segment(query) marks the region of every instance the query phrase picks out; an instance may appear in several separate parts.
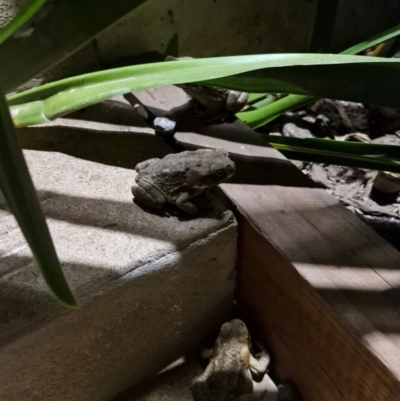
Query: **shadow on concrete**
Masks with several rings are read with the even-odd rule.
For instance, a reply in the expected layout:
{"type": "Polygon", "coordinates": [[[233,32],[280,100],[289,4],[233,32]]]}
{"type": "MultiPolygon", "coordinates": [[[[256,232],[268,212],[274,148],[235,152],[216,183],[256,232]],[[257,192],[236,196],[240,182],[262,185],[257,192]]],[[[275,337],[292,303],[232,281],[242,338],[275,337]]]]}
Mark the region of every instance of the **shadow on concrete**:
{"type": "MultiPolygon", "coordinates": [[[[357,216],[347,213],[345,218],[340,214],[346,211],[342,205],[311,207],[307,209],[299,209],[288,212],[288,208],[282,207],[276,202],[266,205],[262,214],[258,205],[256,214],[252,218],[259,222],[268,221],[271,242],[295,263],[314,265],[320,265],[365,268],[393,270],[400,270],[400,255],[378,235],[370,229],[357,236],[357,231],[351,236],[343,234],[348,224],[354,219],[356,224],[360,222],[357,216]],[[329,216],[323,225],[319,222],[320,216],[329,216]],[[383,247],[389,247],[390,252],[379,249],[383,247]],[[316,226],[320,235],[316,235],[316,226]]],[[[141,220],[136,218],[139,206],[133,203],[121,202],[105,199],[85,198],[47,191],[43,192],[38,192],[42,207],[47,218],[59,220],[74,224],[139,235],[145,232],[148,237],[165,240],[165,232],[161,229],[168,221],[169,217],[157,216],[159,222],[153,227],[139,224],[141,220]],[[131,215],[131,220],[126,217],[131,215]]],[[[222,219],[218,208],[213,211],[206,212],[200,216],[207,219],[222,219]]],[[[196,219],[196,217],[182,215],[177,217],[183,221],[196,219]]],[[[174,244],[174,238],[173,234],[167,239],[174,244]]],[[[130,190],[130,186],[127,182],[127,194],[130,190]]],[[[251,214],[251,204],[248,210],[251,214]]]]}
{"type": "Polygon", "coordinates": [[[131,105],[120,101],[111,100],[107,100],[79,110],[64,116],[64,117],[79,120],[90,121],[113,124],[124,126],[144,127],[148,127],[146,121],[135,111],[131,105]]]}
{"type": "MultiPolygon", "coordinates": [[[[26,149],[59,152],[86,160],[129,169],[134,169],[137,163],[150,158],[161,158],[173,151],[161,138],[150,134],[131,132],[127,133],[119,131],[113,132],[104,132],[65,126],[61,127],[37,127],[23,128],[16,131],[22,148],[26,149]]],[[[316,184],[299,171],[293,174],[294,166],[289,161],[282,159],[254,158],[238,158],[231,156],[235,161],[237,169],[236,174],[227,182],[240,184],[316,187],[316,184]]]]}
{"type": "MultiPolygon", "coordinates": [[[[47,287],[32,257],[24,256],[18,256],[14,254],[0,258],[0,279],[1,283],[0,300],[0,347],[4,347],[9,343],[13,342],[27,333],[31,332],[56,318],[67,308],[58,302],[54,302],[54,297],[47,287]],[[28,283],[37,282],[35,287],[28,283]]],[[[74,292],[80,301],[99,290],[111,280],[118,278],[117,274],[111,270],[78,263],[65,262],[61,264],[70,284],[74,286],[74,292]],[[84,276],[84,281],[76,282],[84,276]],[[96,287],[92,287],[94,282],[96,287]]]]}
{"type": "MultiPolygon", "coordinates": [[[[143,215],[142,208],[134,203],[122,202],[106,199],[100,199],[81,197],[46,191],[38,191],[38,195],[41,202],[42,209],[47,219],[54,219],[78,225],[99,228],[112,231],[141,235],[157,239],[166,240],[177,246],[179,241],[179,246],[185,246],[194,240],[193,235],[182,239],[182,234],[178,231],[166,232],[169,226],[176,223],[168,220],[177,218],[181,222],[200,219],[219,221],[225,218],[221,211],[221,204],[205,196],[196,197],[195,203],[204,211],[198,216],[191,216],[172,208],[168,209],[180,214],[168,217],[156,211],[151,213],[154,217],[152,218],[153,226],[149,226],[150,219],[136,218],[139,212],[143,215]]],[[[127,183],[127,193],[130,193],[130,187],[127,183]]],[[[0,209],[6,210],[4,205],[0,209]]],[[[146,209],[146,213],[151,212],[146,209]]]]}
{"type": "MultiPolygon", "coordinates": [[[[15,380],[27,391],[40,390],[48,394],[63,394],[64,399],[74,399],[72,395],[82,391],[72,383],[82,383],[83,374],[85,387],[85,399],[96,399],[96,395],[103,394],[113,397],[117,395],[110,393],[137,383],[171,363],[220,326],[228,317],[232,302],[231,295],[228,290],[233,284],[232,279],[227,279],[228,270],[216,262],[209,264],[196,262],[204,258],[204,247],[200,246],[195,252],[180,252],[179,265],[164,260],[158,268],[138,269],[128,266],[119,266],[117,260],[111,269],[104,266],[70,262],[63,262],[63,269],[72,288],[81,304],[80,308],[68,311],[64,306],[54,300],[30,257],[8,256],[6,261],[0,258],[0,272],[4,263],[17,266],[19,270],[1,277],[0,308],[0,355],[1,365],[20,373],[15,380]],[[215,291],[216,283],[220,283],[219,291],[215,291]],[[61,392],[61,382],[65,384],[61,392]]],[[[0,395],[4,398],[9,385],[1,374],[0,395]]]]}
{"type": "Polygon", "coordinates": [[[148,133],[132,132],[124,132],[123,129],[116,131],[102,131],[80,128],[64,126],[59,126],[41,127],[37,127],[21,128],[16,131],[20,145],[24,149],[59,152],[86,160],[129,169],[134,169],[137,163],[150,158],[161,158],[172,152],[170,147],[160,138],[148,133]]]}
{"type": "Polygon", "coordinates": [[[131,388],[117,396],[113,401],[128,401],[141,400],[158,401],[161,396],[164,401],[193,401],[193,397],[190,388],[190,386],[194,378],[202,373],[204,369],[201,367],[200,358],[194,355],[190,355],[178,361],[156,375],[145,380],[138,385],[131,388]]]}

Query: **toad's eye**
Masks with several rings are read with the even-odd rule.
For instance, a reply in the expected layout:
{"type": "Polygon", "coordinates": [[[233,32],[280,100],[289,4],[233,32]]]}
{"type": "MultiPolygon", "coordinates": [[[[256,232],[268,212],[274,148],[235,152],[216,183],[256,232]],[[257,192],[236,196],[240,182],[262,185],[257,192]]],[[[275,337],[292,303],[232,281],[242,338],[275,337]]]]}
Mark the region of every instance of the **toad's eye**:
{"type": "Polygon", "coordinates": [[[223,170],[218,170],[217,169],[216,174],[218,177],[221,177],[225,176],[225,171],[223,170]]]}

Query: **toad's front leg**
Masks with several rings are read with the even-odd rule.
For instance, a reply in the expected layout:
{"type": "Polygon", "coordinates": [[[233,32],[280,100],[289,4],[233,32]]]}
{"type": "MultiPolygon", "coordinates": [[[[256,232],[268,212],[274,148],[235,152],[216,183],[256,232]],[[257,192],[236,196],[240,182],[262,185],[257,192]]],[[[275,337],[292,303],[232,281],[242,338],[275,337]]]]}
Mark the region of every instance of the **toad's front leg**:
{"type": "Polygon", "coordinates": [[[176,206],[188,213],[192,215],[197,215],[199,212],[199,210],[190,200],[203,192],[203,189],[199,189],[197,190],[193,190],[189,192],[189,191],[183,193],[177,198],[176,202],[176,206]]]}
{"type": "Polygon", "coordinates": [[[193,396],[194,401],[211,401],[211,396],[209,390],[205,381],[202,381],[200,378],[193,382],[193,383],[191,387],[191,391],[193,396]]]}
{"type": "Polygon", "coordinates": [[[259,346],[261,350],[261,354],[259,359],[255,358],[254,356],[250,354],[250,369],[254,380],[259,381],[261,381],[264,375],[265,374],[270,363],[270,356],[266,350],[262,347],[259,344],[259,346]]]}
{"type": "Polygon", "coordinates": [[[212,374],[213,368],[212,363],[209,363],[207,367],[201,376],[195,378],[190,387],[193,397],[194,401],[210,401],[212,400],[210,392],[207,383],[207,378],[212,374]]]}

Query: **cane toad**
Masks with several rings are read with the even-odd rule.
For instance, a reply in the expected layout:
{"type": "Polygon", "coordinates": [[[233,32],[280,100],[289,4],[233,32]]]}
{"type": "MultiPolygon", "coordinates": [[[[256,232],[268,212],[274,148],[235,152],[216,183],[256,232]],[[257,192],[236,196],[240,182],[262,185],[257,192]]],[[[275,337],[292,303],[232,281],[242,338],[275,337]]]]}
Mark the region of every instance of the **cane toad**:
{"type": "Polygon", "coordinates": [[[230,114],[234,114],[238,112],[246,105],[248,97],[248,93],[220,88],[193,84],[178,84],[179,87],[184,90],[184,92],[205,108],[204,112],[196,110],[197,115],[206,119],[208,123],[215,122],[224,122],[230,114]]]}
{"type": "MultiPolygon", "coordinates": [[[[208,122],[223,122],[231,114],[237,113],[246,105],[248,98],[248,94],[245,92],[238,91],[209,86],[193,84],[177,84],[185,93],[206,108],[204,112],[196,111],[196,114],[207,119],[208,122]]],[[[187,57],[175,58],[167,55],[166,61],[189,60],[193,58],[187,57]]]]}
{"type": "Polygon", "coordinates": [[[180,153],[167,155],[162,159],[150,159],[136,165],[135,169],[138,173],[135,179],[137,186],[132,186],[132,193],[136,201],[148,207],[156,209],[160,209],[167,203],[175,205],[182,210],[192,215],[198,214],[199,210],[190,200],[202,193],[206,189],[216,186],[231,177],[235,171],[235,165],[233,161],[229,159],[228,152],[220,149],[201,149],[194,151],[185,151],[180,153]]]}
{"type": "Polygon", "coordinates": [[[250,337],[244,322],[238,319],[234,319],[229,322],[224,323],[221,328],[213,349],[210,362],[202,375],[195,380],[191,387],[192,393],[195,401],[234,401],[239,400],[241,396],[253,393],[253,378],[262,375],[266,372],[270,359],[267,353],[263,350],[259,360],[252,355],[250,350],[251,346],[250,337]]]}

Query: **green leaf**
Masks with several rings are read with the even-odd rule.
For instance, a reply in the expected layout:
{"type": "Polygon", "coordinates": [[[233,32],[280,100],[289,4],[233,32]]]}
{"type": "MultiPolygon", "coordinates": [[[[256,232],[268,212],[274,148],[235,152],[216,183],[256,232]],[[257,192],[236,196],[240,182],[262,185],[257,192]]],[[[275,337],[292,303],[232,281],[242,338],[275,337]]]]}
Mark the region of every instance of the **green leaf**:
{"type": "Polygon", "coordinates": [[[400,24],[372,37],[367,40],[357,44],[341,52],[340,54],[354,55],[364,51],[374,46],[393,38],[400,34],[400,24]]]}
{"type": "Polygon", "coordinates": [[[309,96],[295,95],[288,95],[269,104],[260,107],[255,110],[245,111],[236,113],[236,117],[244,122],[254,129],[264,125],[277,118],[284,112],[292,110],[295,108],[301,107],[310,104],[310,99],[317,100],[314,98],[310,98],[309,96]],[[283,100],[288,99],[285,101],[283,100]]]}
{"type": "MultiPolygon", "coordinates": [[[[293,110],[297,108],[305,106],[312,103],[316,100],[315,97],[299,96],[294,93],[276,101],[270,105],[265,106],[255,111],[251,110],[247,112],[246,111],[235,114],[237,117],[248,124],[251,128],[255,129],[264,125],[278,118],[282,113],[293,110]]],[[[366,50],[371,47],[395,37],[400,34],[400,25],[395,26],[363,42],[351,47],[340,53],[350,55],[356,54],[366,50]]],[[[328,93],[325,97],[332,98],[328,93]]],[[[365,84],[368,85],[367,81],[365,84]]]]}
{"type": "Polygon", "coordinates": [[[247,110],[250,110],[259,109],[264,107],[270,105],[275,102],[279,99],[285,96],[286,95],[278,94],[270,94],[266,97],[264,98],[255,102],[250,106],[252,107],[247,110]]]}
{"type": "Polygon", "coordinates": [[[237,90],[256,92],[288,93],[318,97],[327,97],[371,104],[376,104],[388,107],[400,107],[400,93],[396,89],[399,81],[400,59],[391,59],[372,57],[337,55],[326,55],[322,54],[316,55],[302,55],[303,60],[314,60],[314,65],[306,63],[298,65],[287,60],[287,66],[265,68],[234,76],[229,76],[202,82],[204,84],[237,90]]]}
{"type": "Polygon", "coordinates": [[[372,157],[377,157],[400,161],[400,146],[359,142],[343,141],[330,139],[312,138],[297,138],[269,135],[263,135],[263,138],[273,142],[275,144],[284,145],[290,147],[299,147],[325,151],[329,151],[372,157]]]}
{"type": "Polygon", "coordinates": [[[400,93],[392,89],[398,86],[400,67],[400,60],[345,55],[303,54],[273,54],[267,55],[237,56],[203,59],[197,59],[137,65],[87,74],[55,82],[13,95],[9,96],[8,100],[15,125],[22,126],[40,124],[87,106],[94,104],[112,97],[133,91],[163,85],[193,82],[251,92],[298,93],[298,94],[343,99],[351,101],[371,103],[389,107],[400,107],[400,93]]]}
{"type": "Polygon", "coordinates": [[[400,173],[400,146],[360,143],[320,139],[304,139],[285,137],[270,135],[262,135],[263,139],[276,149],[283,153],[287,157],[292,159],[305,161],[339,165],[376,170],[387,171],[400,173]]]}
{"type": "Polygon", "coordinates": [[[0,93],[0,121],[1,125],[0,138],[0,188],[10,208],[18,222],[27,241],[37,261],[46,282],[58,299],[70,307],[78,305],[70,289],[62,271],[44,216],[25,161],[14,132],[8,108],[4,96],[0,93]]]}
{"type": "Polygon", "coordinates": [[[268,94],[264,93],[249,93],[248,96],[248,103],[251,104],[261,99],[265,98],[268,94]]]}
{"type": "Polygon", "coordinates": [[[0,64],[1,68],[0,85],[5,91],[9,92],[67,57],[88,42],[97,34],[147,0],[58,0],[53,2],[53,8],[44,18],[36,22],[32,33],[27,37],[15,39],[11,38],[0,47],[0,64]]]}
{"type": "Polygon", "coordinates": [[[47,0],[29,0],[21,5],[13,19],[5,26],[0,29],[0,45],[20,27],[32,17],[42,6],[47,0]]]}

